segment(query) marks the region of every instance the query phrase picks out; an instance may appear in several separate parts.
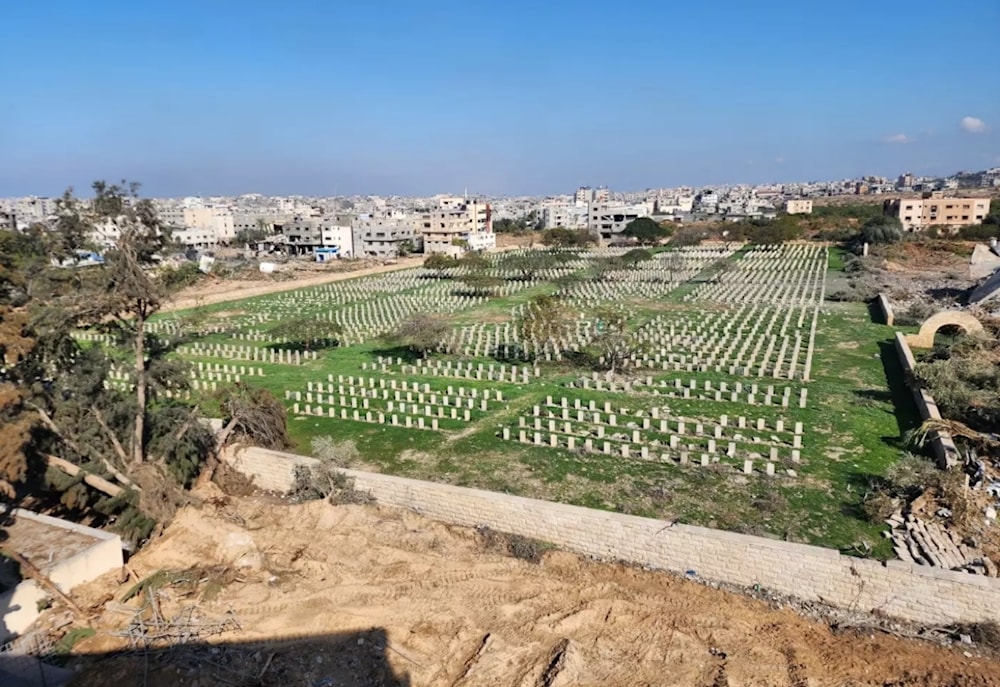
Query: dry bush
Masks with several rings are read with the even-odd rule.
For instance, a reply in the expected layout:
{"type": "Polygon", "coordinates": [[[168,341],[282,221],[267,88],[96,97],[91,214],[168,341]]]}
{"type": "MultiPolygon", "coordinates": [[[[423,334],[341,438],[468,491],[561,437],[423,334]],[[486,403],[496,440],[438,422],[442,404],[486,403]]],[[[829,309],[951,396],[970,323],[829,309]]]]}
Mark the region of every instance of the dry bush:
{"type": "Polygon", "coordinates": [[[496,531],[487,526],[479,526],[476,530],[480,545],[483,549],[536,564],[540,563],[545,552],[554,547],[545,542],[525,536],[496,531]]]}
{"type": "Polygon", "coordinates": [[[755,509],[766,515],[773,515],[787,511],[789,504],[787,498],[779,491],[775,487],[765,491],[753,500],[752,504],[755,509]]]}
{"type": "Polygon", "coordinates": [[[360,458],[360,453],[354,441],[350,440],[339,442],[334,441],[332,437],[327,435],[314,438],[311,443],[312,453],[318,459],[329,462],[338,467],[348,468],[360,458]]]}
{"type": "Polygon", "coordinates": [[[907,308],[896,313],[894,321],[896,325],[907,326],[916,326],[921,324],[928,318],[937,312],[938,308],[932,304],[926,301],[916,301],[907,308]]]}
{"type": "Polygon", "coordinates": [[[983,519],[982,510],[971,497],[968,487],[968,478],[961,466],[955,466],[941,472],[941,477],[937,486],[936,491],[939,502],[951,511],[951,518],[952,524],[964,532],[975,531],[983,519]]]}
{"type": "Polygon", "coordinates": [[[1000,653],[1000,623],[993,621],[985,621],[983,622],[958,625],[955,629],[956,634],[965,634],[969,636],[974,643],[995,653],[1000,653]]]}
{"type": "Polygon", "coordinates": [[[926,489],[937,485],[941,476],[941,472],[929,459],[906,452],[898,460],[887,469],[885,478],[894,493],[901,496],[915,496],[926,489]]]}
{"type": "Polygon", "coordinates": [[[374,503],[375,499],[370,493],[356,489],[354,480],[342,472],[345,466],[337,462],[352,452],[358,454],[353,442],[347,441],[340,444],[331,443],[326,447],[329,458],[320,457],[316,465],[297,465],[294,470],[293,485],[287,495],[290,500],[297,503],[313,500],[324,499],[335,505],[353,504],[360,505],[374,503]]]}
{"type": "Polygon", "coordinates": [[[862,505],[863,510],[868,521],[875,524],[881,524],[888,518],[894,514],[898,507],[898,504],[896,500],[883,491],[875,491],[868,496],[864,501],[862,505]]]}

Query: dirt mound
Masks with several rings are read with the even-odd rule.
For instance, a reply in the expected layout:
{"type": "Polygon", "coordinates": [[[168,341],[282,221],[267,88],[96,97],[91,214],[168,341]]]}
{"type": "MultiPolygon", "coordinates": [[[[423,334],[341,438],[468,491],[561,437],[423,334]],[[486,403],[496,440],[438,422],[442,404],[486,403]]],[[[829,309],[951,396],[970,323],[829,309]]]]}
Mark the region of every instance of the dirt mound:
{"type": "MultiPolygon", "coordinates": [[[[586,560],[565,552],[548,552],[538,564],[484,552],[476,531],[451,527],[405,512],[366,506],[332,506],[318,502],[290,507],[253,499],[234,499],[201,510],[184,509],[162,537],[130,561],[139,577],[192,567],[231,571],[211,596],[190,587],[162,587],[156,595],[158,610],[165,618],[194,603],[200,618],[235,617],[242,628],[212,636],[203,661],[192,651],[168,661],[126,656],[84,665],[73,685],[83,686],[124,683],[146,674],[147,684],[302,684],[325,685],[399,684],[441,686],[510,685],[537,687],[667,685],[680,687],[906,685],[966,687],[1000,685],[1000,664],[958,651],[883,635],[834,634],[828,626],[754,600],[656,572],[586,560]]],[[[109,652],[129,646],[120,636],[131,619],[120,598],[133,581],[120,586],[108,576],[81,591],[79,600],[105,608],[94,623],[97,635],[76,645],[76,652],[109,652]]]]}

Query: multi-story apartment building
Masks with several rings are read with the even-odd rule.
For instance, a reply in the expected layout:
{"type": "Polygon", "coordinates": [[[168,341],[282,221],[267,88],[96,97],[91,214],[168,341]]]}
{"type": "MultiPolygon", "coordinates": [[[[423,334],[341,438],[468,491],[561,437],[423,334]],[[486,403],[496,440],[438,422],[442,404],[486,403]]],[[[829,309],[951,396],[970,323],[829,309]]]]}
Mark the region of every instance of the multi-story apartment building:
{"type": "Polygon", "coordinates": [[[407,252],[415,250],[420,242],[415,220],[401,217],[386,217],[372,218],[359,218],[355,224],[355,243],[359,246],[358,255],[379,258],[393,258],[398,257],[407,252]]]}
{"type": "Polygon", "coordinates": [[[659,197],[655,201],[655,214],[675,214],[689,213],[692,211],[694,203],[694,196],[690,195],[667,195],[659,197]]]}
{"type": "Polygon", "coordinates": [[[12,209],[4,208],[0,208],[0,230],[17,231],[17,223],[16,216],[12,209]]]}
{"type": "Polygon", "coordinates": [[[491,212],[489,204],[478,200],[468,200],[457,197],[438,197],[437,206],[421,213],[419,228],[426,254],[441,253],[458,256],[468,250],[487,250],[495,247],[495,234],[493,233],[491,212]]]}
{"type": "Polygon", "coordinates": [[[956,229],[963,226],[981,224],[990,211],[990,198],[971,198],[945,197],[941,191],[925,192],[921,198],[904,198],[888,200],[883,204],[886,214],[899,218],[905,231],[915,231],[932,226],[940,226],[956,229]]]}
{"type": "Polygon", "coordinates": [[[237,211],[233,213],[233,228],[236,233],[262,230],[273,235],[275,225],[283,222],[292,220],[294,217],[268,212],[237,211]]]}
{"type": "Polygon", "coordinates": [[[174,242],[188,248],[193,248],[201,250],[213,248],[219,244],[217,235],[214,229],[207,229],[194,227],[172,228],[171,237],[174,242]]]}
{"type": "Polygon", "coordinates": [[[706,213],[714,213],[718,212],[721,199],[719,195],[715,190],[709,189],[696,196],[694,206],[698,211],[706,213]]]}
{"type": "Polygon", "coordinates": [[[563,227],[570,228],[582,228],[587,226],[588,220],[588,205],[579,206],[575,204],[561,203],[547,203],[541,207],[541,217],[545,228],[563,227]]]}
{"type": "Polygon", "coordinates": [[[93,224],[88,236],[89,240],[98,247],[102,249],[113,248],[117,243],[121,236],[121,232],[120,228],[116,223],[109,221],[106,221],[93,224]]]}
{"type": "Polygon", "coordinates": [[[641,203],[629,205],[619,204],[612,204],[608,202],[592,201],[588,210],[588,228],[593,234],[597,235],[604,241],[614,240],[626,227],[629,223],[638,218],[649,216],[650,210],[648,203],[641,203]]]}
{"type": "Polygon", "coordinates": [[[584,186],[577,189],[574,195],[574,205],[586,208],[595,198],[595,190],[589,187],[584,186]]]}
{"type": "Polygon", "coordinates": [[[52,198],[31,196],[15,199],[10,209],[18,230],[25,230],[35,223],[43,222],[48,218],[56,214],[57,206],[57,200],[52,198]]]}
{"type": "Polygon", "coordinates": [[[349,258],[357,255],[358,245],[353,224],[355,218],[351,215],[336,215],[319,219],[320,235],[321,246],[327,248],[336,248],[338,257],[349,258]]]}
{"type": "Polygon", "coordinates": [[[355,256],[354,233],[352,225],[353,216],[348,215],[311,217],[298,216],[275,227],[277,232],[283,236],[283,249],[290,255],[310,255],[318,248],[336,248],[338,256],[345,257],[355,256]]]}
{"type": "Polygon", "coordinates": [[[236,231],[233,214],[226,206],[200,205],[200,199],[186,199],[178,203],[160,203],[157,209],[160,220],[164,225],[172,229],[175,239],[180,243],[198,248],[205,248],[220,244],[228,244],[235,236],[236,231]]]}
{"type": "Polygon", "coordinates": [[[813,201],[810,199],[788,199],[785,204],[785,210],[787,214],[811,214],[813,209],[813,201]]]}

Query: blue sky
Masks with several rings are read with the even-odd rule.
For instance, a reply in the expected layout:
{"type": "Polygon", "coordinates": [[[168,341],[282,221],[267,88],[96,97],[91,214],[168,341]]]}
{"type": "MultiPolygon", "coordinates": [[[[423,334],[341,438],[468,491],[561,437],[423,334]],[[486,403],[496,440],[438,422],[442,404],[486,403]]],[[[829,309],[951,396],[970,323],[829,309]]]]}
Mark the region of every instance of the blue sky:
{"type": "Polygon", "coordinates": [[[996,0],[819,3],[786,1],[690,3],[652,2],[392,0],[170,1],[49,0],[3,3],[0,59],[0,196],[57,193],[70,184],[82,188],[95,178],[140,180],[147,195],[424,193],[457,192],[546,194],[570,191],[580,184],[630,189],[676,185],[842,178],[861,174],[942,173],[1000,165],[1000,69],[995,52],[1000,3],[996,0]]]}

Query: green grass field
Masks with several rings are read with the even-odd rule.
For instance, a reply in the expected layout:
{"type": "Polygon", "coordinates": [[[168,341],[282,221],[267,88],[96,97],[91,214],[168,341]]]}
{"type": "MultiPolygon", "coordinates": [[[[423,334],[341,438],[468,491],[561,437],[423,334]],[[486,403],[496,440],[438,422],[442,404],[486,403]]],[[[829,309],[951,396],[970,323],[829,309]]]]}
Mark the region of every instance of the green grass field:
{"type": "MultiPolygon", "coordinates": [[[[869,480],[882,474],[900,455],[903,434],[919,423],[892,347],[893,329],[874,322],[864,304],[824,303],[819,317],[811,382],[766,378],[743,378],[743,382],[808,388],[809,407],[748,406],[726,401],[670,399],[671,410],[687,417],[716,417],[724,413],[802,422],[806,426],[801,462],[795,466],[796,477],[744,474],[730,465],[681,465],[522,444],[500,439],[501,427],[516,427],[517,418],[549,396],[611,401],[617,407],[644,408],[654,401],[648,396],[566,388],[567,382],[589,372],[566,363],[542,364],[542,374],[525,385],[394,373],[396,379],[419,380],[439,389],[446,385],[502,390],[506,401],[464,423],[436,432],[322,417],[289,415],[289,428],[296,452],[310,453],[312,440],[320,435],[355,442],[362,458],[358,468],[732,530],[850,550],[866,542],[880,558],[892,555],[878,526],[865,521],[861,508],[869,480]]],[[[286,390],[305,391],[308,382],[326,381],[328,375],[386,376],[362,370],[362,364],[396,352],[377,340],[364,344],[321,351],[319,359],[300,366],[252,363],[266,372],[264,378],[244,377],[244,381],[266,387],[282,400],[286,390]]],[[[554,290],[553,284],[541,283],[455,314],[450,319],[456,325],[509,320],[512,305],[554,290]]],[[[636,303],[635,328],[656,314],[697,310],[705,305],[681,300],[718,271],[716,264],[659,300],[636,303]]],[[[268,309],[269,296],[207,307],[201,314],[215,324],[268,309]]],[[[655,372],[654,378],[719,382],[742,379],[718,372],[655,372]]],[[[832,273],[842,270],[842,256],[832,251],[828,264],[832,273]]],[[[204,341],[233,343],[229,334],[206,334],[204,341]]],[[[206,358],[191,359],[247,366],[249,362],[206,358]]],[[[389,293],[369,295],[370,303],[399,296],[389,293]]],[[[745,249],[727,259],[735,264],[747,254],[745,249]]],[[[419,293],[424,287],[418,284],[399,293],[419,293]]],[[[182,318],[191,313],[176,313],[160,319],[182,318]]],[[[239,341],[243,345],[265,347],[266,343],[239,341]]],[[[494,362],[484,357],[471,362],[494,362]]]]}

